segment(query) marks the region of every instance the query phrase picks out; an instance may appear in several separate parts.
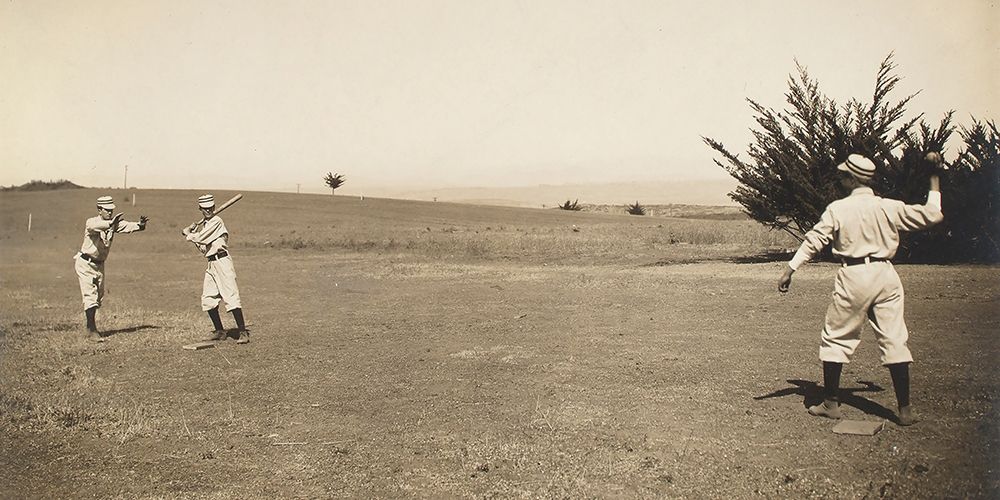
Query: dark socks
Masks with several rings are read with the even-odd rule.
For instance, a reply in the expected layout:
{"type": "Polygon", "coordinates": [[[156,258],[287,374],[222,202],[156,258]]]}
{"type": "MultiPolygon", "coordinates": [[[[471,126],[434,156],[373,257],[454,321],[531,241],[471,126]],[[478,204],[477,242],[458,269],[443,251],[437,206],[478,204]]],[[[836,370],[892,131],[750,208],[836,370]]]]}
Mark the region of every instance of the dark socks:
{"type": "Polygon", "coordinates": [[[823,362],[824,384],[824,402],[820,404],[808,408],[808,412],[813,415],[834,419],[839,419],[843,417],[839,405],[838,395],[841,375],[843,364],[832,362],[823,362]]]}
{"type": "Polygon", "coordinates": [[[890,371],[891,378],[893,382],[896,397],[899,407],[901,408],[910,406],[910,396],[909,363],[898,363],[887,365],[890,371]]]}
{"type": "Polygon", "coordinates": [[[824,388],[824,400],[829,401],[838,401],[838,396],[843,363],[827,362],[823,362],[824,388]]]}
{"type": "Polygon", "coordinates": [[[235,308],[231,312],[237,325],[238,330],[242,331],[246,330],[244,319],[241,308],[235,308]]]}
{"type": "Polygon", "coordinates": [[[85,310],[87,328],[89,332],[97,332],[96,321],[96,316],[97,306],[85,310]]]}
{"type": "Polygon", "coordinates": [[[207,312],[210,317],[214,327],[215,331],[223,331],[223,326],[218,309],[217,307],[207,311],[207,312]]]}
{"type": "Polygon", "coordinates": [[[914,415],[910,404],[909,389],[910,384],[909,375],[909,363],[905,362],[886,365],[889,368],[898,404],[898,418],[897,423],[903,426],[907,426],[915,424],[918,420],[914,415]]]}

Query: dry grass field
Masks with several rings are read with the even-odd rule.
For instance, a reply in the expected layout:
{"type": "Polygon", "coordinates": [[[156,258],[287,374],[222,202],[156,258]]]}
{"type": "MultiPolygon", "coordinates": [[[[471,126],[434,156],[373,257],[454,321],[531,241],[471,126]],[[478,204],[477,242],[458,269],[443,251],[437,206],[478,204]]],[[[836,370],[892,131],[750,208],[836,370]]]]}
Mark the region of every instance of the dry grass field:
{"type": "Polygon", "coordinates": [[[192,352],[180,347],[207,335],[211,326],[198,301],[205,261],[178,231],[198,217],[195,191],[139,191],[135,208],[120,189],[111,191],[129,220],[151,216],[148,232],[117,236],[107,267],[108,296],[97,318],[108,342],[86,343],[79,294],[72,261],[99,190],[0,193],[0,498],[882,498],[995,498],[1000,494],[997,361],[1000,314],[1000,268],[987,266],[897,266],[907,292],[907,316],[914,354],[913,397],[921,422],[905,429],[894,424],[892,386],[869,334],[843,378],[846,418],[888,422],[881,433],[868,437],[833,434],[833,422],[806,415],[805,406],[819,400],[818,334],[836,268],[816,262],[797,273],[789,295],[774,290],[783,263],[765,256],[795,244],[746,220],[627,215],[292,194],[250,193],[223,216],[232,233],[231,246],[253,342],[192,352]]]}

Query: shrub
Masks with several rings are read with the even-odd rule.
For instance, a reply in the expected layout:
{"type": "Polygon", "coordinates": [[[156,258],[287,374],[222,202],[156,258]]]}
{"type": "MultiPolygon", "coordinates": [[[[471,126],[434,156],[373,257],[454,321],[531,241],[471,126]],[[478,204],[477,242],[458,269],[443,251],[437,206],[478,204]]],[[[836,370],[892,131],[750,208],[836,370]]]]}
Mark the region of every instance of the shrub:
{"type": "MultiPolygon", "coordinates": [[[[963,141],[963,149],[942,178],[942,189],[944,221],[929,232],[908,235],[901,246],[900,255],[911,261],[929,262],[946,260],[968,262],[1000,262],[1000,134],[994,121],[981,122],[973,118],[972,127],[959,127],[959,134],[963,141]]],[[[919,185],[902,194],[915,197],[924,195],[918,191],[919,185]]]]}
{"type": "MultiPolygon", "coordinates": [[[[759,129],[752,130],[755,140],[749,147],[746,161],[727,150],[721,142],[705,137],[704,141],[724,158],[713,160],[740,183],[729,196],[743,207],[748,216],[770,228],[785,231],[801,241],[829,203],[846,195],[837,181],[839,174],[835,167],[851,153],[860,153],[873,160],[878,167],[873,186],[878,194],[912,203],[924,203],[931,169],[924,159],[927,152],[943,150],[953,131],[952,113],[947,113],[937,125],[930,125],[918,117],[904,120],[905,108],[915,94],[893,102],[888,97],[900,81],[890,54],[880,64],[871,103],[863,103],[854,98],[842,106],[820,92],[818,82],[810,77],[805,67],[797,64],[799,78],[789,77],[788,110],[779,111],[765,107],[748,98],[759,129]]],[[[961,132],[965,145],[951,174],[942,179],[946,223],[932,231],[908,234],[903,238],[898,254],[901,260],[997,260],[1000,256],[998,248],[997,202],[1000,183],[997,179],[997,131],[994,122],[981,123],[974,120],[973,126],[961,132]]]]}
{"type": "Polygon", "coordinates": [[[66,189],[82,189],[82,186],[77,185],[68,180],[45,181],[37,180],[33,180],[25,184],[18,186],[13,185],[9,187],[0,186],[0,191],[40,191],[66,189]]]}
{"type": "Polygon", "coordinates": [[[563,210],[576,211],[580,211],[582,207],[578,207],[578,199],[571,202],[568,200],[564,203],[556,206],[563,210]]]}
{"type": "Polygon", "coordinates": [[[626,205],[626,212],[630,215],[637,215],[642,216],[646,215],[646,210],[637,200],[634,204],[626,205]]]}

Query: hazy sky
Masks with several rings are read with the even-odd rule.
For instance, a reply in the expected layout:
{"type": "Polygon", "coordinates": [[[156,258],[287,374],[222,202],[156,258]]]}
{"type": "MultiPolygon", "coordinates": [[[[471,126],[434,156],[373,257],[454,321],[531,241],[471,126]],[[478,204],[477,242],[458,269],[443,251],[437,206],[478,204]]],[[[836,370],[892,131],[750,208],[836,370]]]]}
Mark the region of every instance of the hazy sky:
{"type": "Polygon", "coordinates": [[[780,108],[797,59],[820,81],[821,89],[839,101],[870,97],[878,64],[892,51],[903,81],[895,97],[922,90],[909,107],[911,116],[923,111],[933,121],[952,108],[960,124],[970,117],[997,119],[1000,82],[1000,7],[996,1],[637,1],[273,1],[4,1],[0,5],[0,185],[65,178],[87,186],[121,186],[127,164],[129,185],[151,188],[227,188],[323,192],[322,176],[330,170],[347,176],[344,192],[358,193],[384,186],[503,186],[727,178],[699,137],[719,138],[732,150],[745,151],[753,121],[746,97],[780,108]]]}

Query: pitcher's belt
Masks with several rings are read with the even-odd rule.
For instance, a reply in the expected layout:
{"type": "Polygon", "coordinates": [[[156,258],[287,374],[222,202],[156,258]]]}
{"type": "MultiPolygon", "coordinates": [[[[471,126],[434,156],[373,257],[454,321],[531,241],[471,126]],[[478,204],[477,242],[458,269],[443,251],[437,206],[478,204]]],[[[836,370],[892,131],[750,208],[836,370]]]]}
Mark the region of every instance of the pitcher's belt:
{"type": "Polygon", "coordinates": [[[207,259],[209,262],[217,260],[224,257],[228,256],[228,253],[225,251],[219,251],[217,253],[207,257],[207,259]]]}
{"type": "Polygon", "coordinates": [[[96,264],[100,264],[104,262],[93,257],[88,254],[85,254],[81,253],[80,256],[82,259],[96,264]]]}
{"type": "Polygon", "coordinates": [[[868,263],[869,262],[887,262],[891,259],[880,257],[873,257],[869,256],[867,257],[861,257],[857,258],[853,257],[844,257],[841,259],[843,264],[846,266],[851,266],[868,263]]]}

